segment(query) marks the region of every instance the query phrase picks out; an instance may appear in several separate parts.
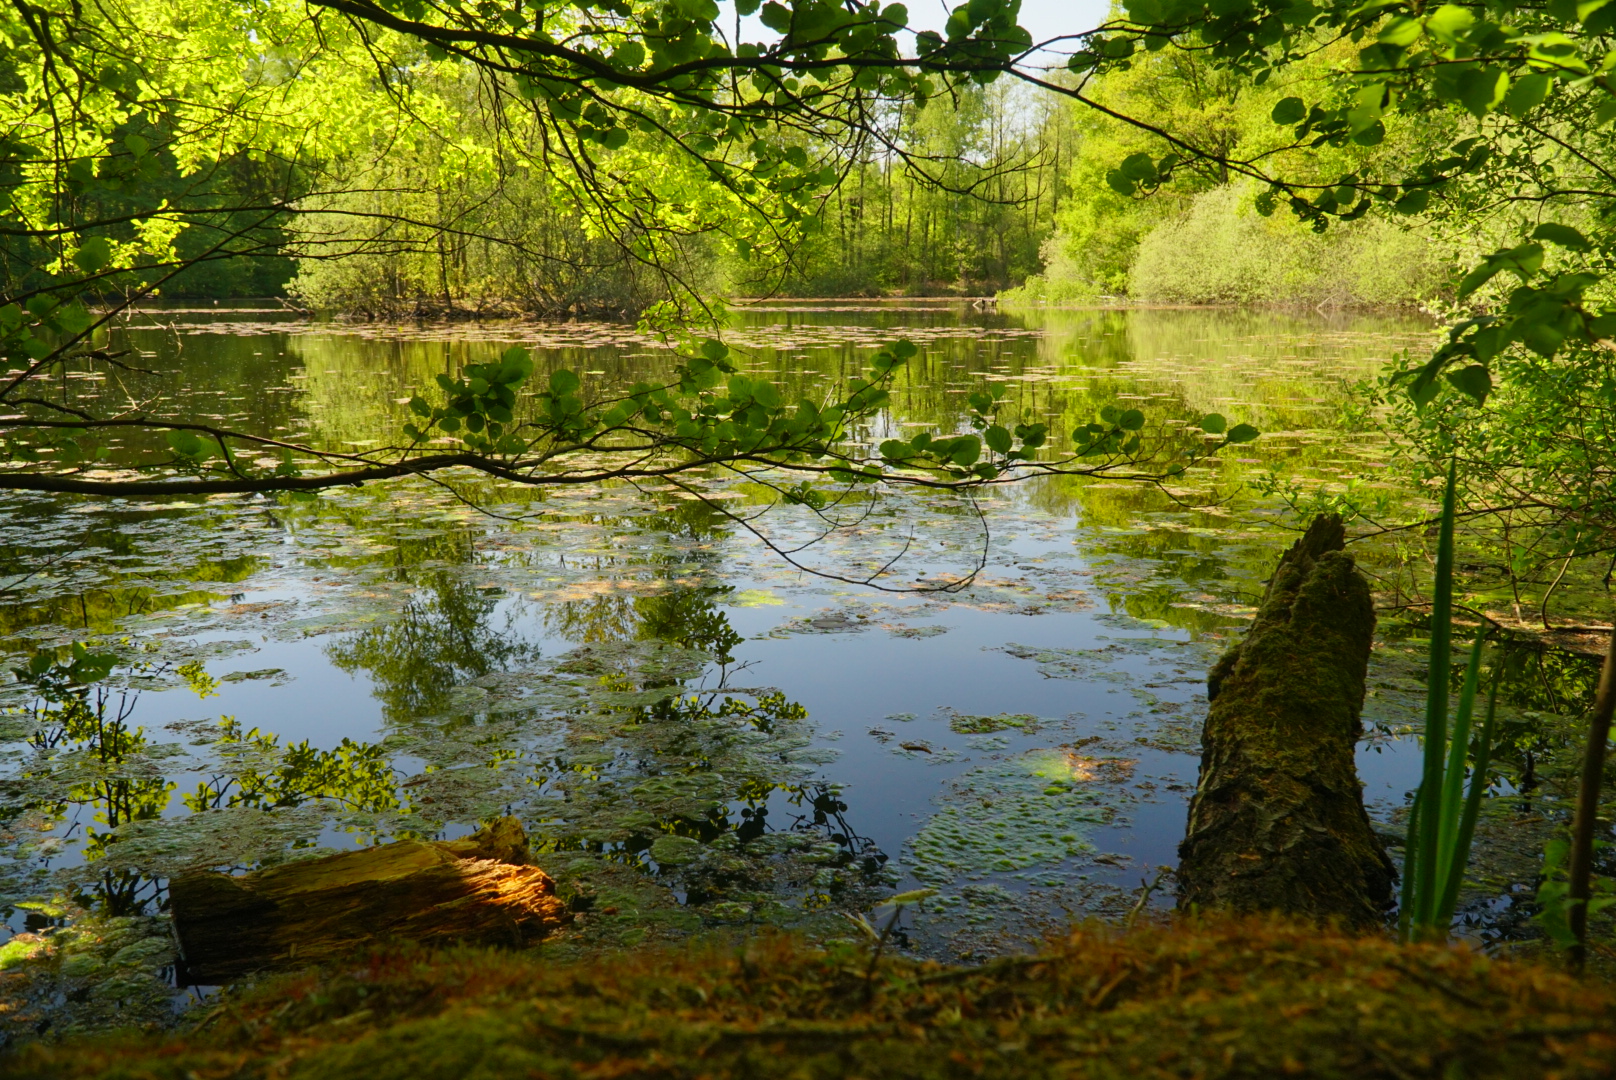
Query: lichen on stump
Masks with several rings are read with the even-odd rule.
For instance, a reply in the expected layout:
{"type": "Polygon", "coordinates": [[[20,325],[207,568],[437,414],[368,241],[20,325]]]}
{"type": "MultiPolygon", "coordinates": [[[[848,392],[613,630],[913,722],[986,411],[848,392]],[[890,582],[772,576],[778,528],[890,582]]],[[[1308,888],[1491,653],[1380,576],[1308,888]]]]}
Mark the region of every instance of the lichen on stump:
{"type": "Polygon", "coordinates": [[[1178,865],[1179,906],[1248,912],[1277,911],[1364,928],[1379,923],[1390,904],[1395,873],[1365,813],[1354,760],[1375,618],[1368,584],[1345,549],[1341,518],[1325,514],[1281,557],[1255,619],[1242,641],[1220,659],[1208,676],[1209,711],[1203,734],[1203,758],[1178,865]]]}
{"type": "Polygon", "coordinates": [[[516,819],[506,817],[463,840],[437,843],[407,840],[327,857],[295,862],[239,876],[203,872],[178,877],[170,883],[170,902],[185,972],[193,983],[224,983],[256,971],[297,967],[328,960],[373,942],[392,939],[422,942],[519,943],[543,936],[565,920],[565,905],[554,894],[554,883],[540,868],[529,865],[526,836],[516,819]]]}

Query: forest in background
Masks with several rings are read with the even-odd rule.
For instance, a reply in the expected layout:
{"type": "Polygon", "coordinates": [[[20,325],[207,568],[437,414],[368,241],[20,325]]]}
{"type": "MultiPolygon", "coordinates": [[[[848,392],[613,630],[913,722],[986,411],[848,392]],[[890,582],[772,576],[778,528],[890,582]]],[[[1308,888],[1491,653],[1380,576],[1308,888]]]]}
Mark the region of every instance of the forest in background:
{"type": "MultiPolygon", "coordinates": [[[[1079,304],[1110,298],[1167,303],[1408,306],[1437,301],[1451,288],[1450,270],[1490,246],[1473,220],[1452,231],[1428,214],[1375,215],[1317,232],[1290,214],[1262,214],[1259,186],[1205,161],[1182,164],[1168,183],[1126,193],[1107,180],[1119,161],[1140,153],[1157,160],[1171,148],[1166,141],[1085,105],[1009,83],[964,86],[924,104],[882,102],[871,124],[882,137],[863,139],[841,163],[814,216],[768,260],[699,225],[672,240],[669,251],[686,287],[705,295],[825,297],[998,296],[1010,305],[1079,304]]],[[[412,93],[434,107],[415,111],[406,127],[367,132],[324,164],[351,181],[340,194],[305,194],[302,212],[267,241],[288,243],[289,254],[205,262],[182,271],[163,292],[178,297],[286,296],[312,309],[369,317],[450,313],[632,316],[668,294],[663,272],[599,232],[600,207],[562,170],[542,167],[543,133],[516,130],[508,108],[471,72],[449,69],[417,82],[412,93]],[[532,157],[510,152],[511,137],[529,144],[532,157]],[[342,258],[326,258],[323,245],[344,245],[342,258]]],[[[1260,155],[1286,139],[1272,119],[1275,104],[1323,77],[1338,58],[1327,53],[1258,87],[1214,69],[1193,52],[1152,54],[1094,81],[1098,101],[1229,157],[1260,155]]],[[[1321,176],[1351,172],[1369,159],[1411,157],[1462,136],[1467,121],[1449,114],[1434,118],[1390,117],[1382,144],[1320,148],[1308,168],[1321,176]]],[[[683,196],[729,204],[728,195],[683,165],[676,147],[657,133],[635,132],[629,146],[647,161],[684,173],[683,196]]],[[[243,159],[212,182],[237,196],[283,182],[243,159]]],[[[833,156],[804,136],[799,153],[806,163],[833,156]]],[[[156,175],[148,183],[176,185],[174,176],[156,175]]]]}

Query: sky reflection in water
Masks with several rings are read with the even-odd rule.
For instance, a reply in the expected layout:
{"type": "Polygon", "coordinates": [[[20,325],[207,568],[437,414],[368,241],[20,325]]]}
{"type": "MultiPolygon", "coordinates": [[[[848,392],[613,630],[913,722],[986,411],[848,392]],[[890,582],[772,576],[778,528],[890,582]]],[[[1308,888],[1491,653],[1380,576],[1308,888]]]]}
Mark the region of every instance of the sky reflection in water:
{"type": "MultiPolygon", "coordinates": [[[[461,493],[530,520],[516,525],[481,516],[427,482],[333,494],[311,502],[234,498],[165,505],[11,498],[0,531],[9,602],[0,612],[14,654],[97,637],[148,666],[119,668],[112,683],[136,685],[136,748],[108,758],[92,738],[41,752],[27,712],[7,731],[7,895],[13,902],[66,891],[104,902],[110,868],[144,881],[191,867],[238,866],[401,835],[461,835],[487,814],[518,812],[559,871],[601,890],[623,889],[623,867],[685,902],[682,926],[767,921],[817,927],[834,911],[865,909],[896,885],[931,884],[941,895],[908,929],[911,945],[972,955],[1004,948],[1071,912],[1117,913],[1156,866],[1172,863],[1196,769],[1205,669],[1241,626],[1288,534],[1281,513],[1188,513],[1160,494],[1116,483],[1040,482],[983,497],[991,529],[989,565],[978,587],[956,596],[882,594],[798,574],[714,513],[669,491],[606,488],[547,498],[471,480],[461,493]],[[174,785],[85,862],[87,830],[107,831],[104,785],[133,776],[174,785]]],[[[1067,431],[1113,401],[1179,420],[1217,410],[1266,434],[1207,477],[1227,485],[1272,462],[1310,476],[1373,475],[1376,447],[1330,426],[1345,389],[1430,333],[1416,320],[1175,311],[1071,312],[1008,316],[943,306],[806,308],[780,304],[744,314],[731,339],[789,394],[819,394],[882,342],[909,335],[924,349],[896,391],[891,424],[956,427],[969,389],[1000,379],[1018,416],[1067,431]]],[[[177,313],[172,324],[128,333],[158,377],[70,379],[63,392],[109,404],[130,397],[340,448],[370,445],[397,429],[403,399],[439,372],[520,342],[606,386],[634,381],[665,361],[626,327],[338,327],[177,313]]],[[[809,553],[815,564],[838,569],[913,545],[897,583],[968,568],[983,536],[960,499],[903,495],[809,553]]],[[[1373,812],[1385,819],[1418,777],[1413,741],[1384,736],[1367,741],[1359,758],[1373,812]]],[[[745,508],[761,504],[758,491],[715,476],[705,486],[745,508]]],[[[783,509],[767,520],[781,538],[805,536],[810,523],[783,509]]],[[[1372,718],[1398,723],[1406,698],[1393,693],[1372,718]]]]}

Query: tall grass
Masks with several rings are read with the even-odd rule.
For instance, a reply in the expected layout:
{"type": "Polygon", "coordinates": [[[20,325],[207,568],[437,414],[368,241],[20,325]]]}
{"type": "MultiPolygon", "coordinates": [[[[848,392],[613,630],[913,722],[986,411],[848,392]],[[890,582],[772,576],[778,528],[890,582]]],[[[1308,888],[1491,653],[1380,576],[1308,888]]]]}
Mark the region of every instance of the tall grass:
{"type": "Polygon", "coordinates": [[[1481,730],[1472,732],[1485,632],[1479,632],[1472,646],[1450,733],[1448,680],[1451,667],[1453,545],[1456,475],[1456,462],[1450,469],[1445,492],[1439,534],[1429,656],[1423,772],[1410,817],[1405,850],[1399,918],[1399,935],[1406,940],[1445,940],[1467,867],[1481,799],[1488,785],[1487,773],[1492,743],[1498,684],[1494,678],[1481,730]],[[1464,784],[1467,760],[1473,762],[1468,793],[1464,784]]]}

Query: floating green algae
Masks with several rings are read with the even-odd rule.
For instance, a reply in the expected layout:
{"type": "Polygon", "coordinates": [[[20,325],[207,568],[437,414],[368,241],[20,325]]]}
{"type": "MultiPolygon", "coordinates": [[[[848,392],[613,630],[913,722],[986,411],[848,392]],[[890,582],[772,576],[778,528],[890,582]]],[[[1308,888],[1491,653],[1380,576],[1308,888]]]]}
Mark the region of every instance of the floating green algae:
{"type": "Polygon", "coordinates": [[[954,713],[949,716],[949,728],[958,734],[980,735],[989,734],[1009,729],[1017,729],[1029,734],[1037,730],[1041,718],[1026,714],[999,714],[991,716],[962,714],[954,713]]]}
{"type": "Polygon", "coordinates": [[[1093,827],[1111,821],[1115,813],[1115,802],[1101,793],[1086,759],[1060,750],[1036,750],[970,770],[955,781],[944,805],[909,842],[907,859],[911,873],[926,884],[943,885],[955,880],[1059,865],[1093,851],[1088,839],[1093,827]]]}

